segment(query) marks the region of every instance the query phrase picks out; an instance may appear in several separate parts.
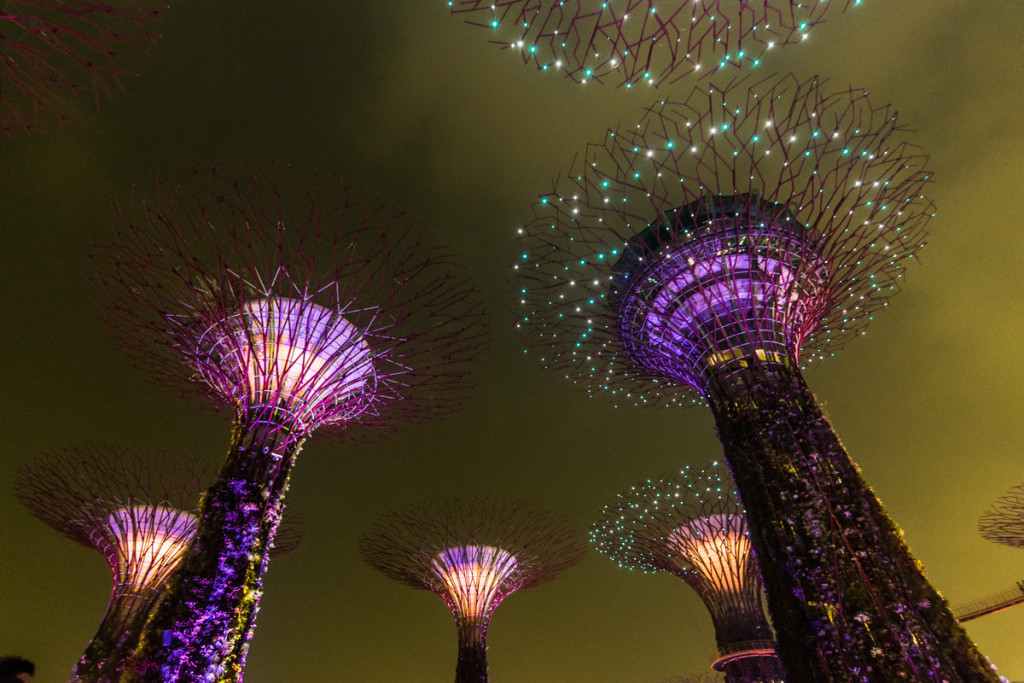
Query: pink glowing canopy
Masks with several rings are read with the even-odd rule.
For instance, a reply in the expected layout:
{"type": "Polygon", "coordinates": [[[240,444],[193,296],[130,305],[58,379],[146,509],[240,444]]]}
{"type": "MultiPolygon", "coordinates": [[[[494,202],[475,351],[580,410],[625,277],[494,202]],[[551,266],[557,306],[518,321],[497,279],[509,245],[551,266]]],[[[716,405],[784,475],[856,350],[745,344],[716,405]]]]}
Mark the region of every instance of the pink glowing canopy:
{"type": "Polygon", "coordinates": [[[131,592],[156,591],[161,589],[166,581],[179,564],[186,548],[196,531],[197,517],[191,513],[163,506],[145,505],[136,505],[117,509],[109,516],[106,531],[116,548],[116,586],[131,592]]]}
{"type": "Polygon", "coordinates": [[[488,616],[491,610],[499,604],[507,594],[512,592],[505,583],[513,574],[517,565],[516,559],[511,553],[492,546],[467,545],[442,551],[432,560],[432,570],[444,583],[449,597],[454,604],[454,609],[462,618],[477,619],[488,616]]]}
{"type": "Polygon", "coordinates": [[[248,406],[267,406],[278,407],[298,415],[302,423],[315,427],[330,410],[330,421],[345,421],[367,407],[358,398],[374,377],[374,365],[366,339],[360,330],[337,312],[303,300],[276,297],[252,300],[244,304],[239,313],[210,328],[199,341],[200,366],[213,360],[220,371],[234,379],[236,400],[248,406]]]}

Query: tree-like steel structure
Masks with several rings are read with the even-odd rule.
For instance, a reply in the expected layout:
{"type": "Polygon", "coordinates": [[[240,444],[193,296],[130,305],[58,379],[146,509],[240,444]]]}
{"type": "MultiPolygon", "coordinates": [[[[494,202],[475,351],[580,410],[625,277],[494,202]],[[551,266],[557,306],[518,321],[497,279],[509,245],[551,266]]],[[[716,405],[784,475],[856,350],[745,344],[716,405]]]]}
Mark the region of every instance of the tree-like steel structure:
{"type": "Polygon", "coordinates": [[[455,683],[483,683],[487,682],[486,634],[493,611],[510,593],[549,582],[580,561],[586,549],[583,533],[570,520],[531,505],[484,498],[469,498],[408,506],[387,515],[369,527],[360,540],[360,553],[366,562],[389,577],[415,588],[429,590],[443,599],[455,618],[459,647],[455,683]]]}
{"type": "Polygon", "coordinates": [[[133,651],[146,616],[177,566],[195,530],[199,496],[209,479],[194,458],[157,451],[147,455],[126,447],[90,446],[55,450],[41,454],[20,468],[15,479],[15,491],[22,502],[33,515],[75,542],[101,552],[113,575],[113,586],[107,610],[96,633],[73,671],[73,681],[115,680],[122,660],[133,651]]]}
{"type": "Polygon", "coordinates": [[[520,54],[524,63],[535,65],[539,70],[559,72],[578,82],[601,81],[630,87],[640,83],[654,85],[675,81],[692,73],[711,73],[728,65],[757,67],[770,49],[804,40],[813,26],[823,21],[829,11],[835,13],[859,4],[861,0],[759,0],[755,2],[660,2],[653,0],[454,0],[448,3],[453,13],[467,16],[467,23],[484,28],[492,34],[492,42],[520,54]]]}
{"type": "Polygon", "coordinates": [[[774,637],[762,605],[762,582],[753,556],[744,513],[730,487],[728,474],[717,462],[695,470],[689,467],[659,480],[647,480],[620,494],[615,502],[604,507],[600,520],[593,525],[590,533],[592,545],[620,566],[650,572],[667,572],[679,577],[694,589],[707,607],[713,623],[719,655],[711,667],[724,673],[728,683],[766,683],[783,681],[783,672],[775,651],[774,637]]]}
{"type": "Polygon", "coordinates": [[[216,168],[192,173],[191,179],[178,187],[159,180],[153,191],[118,209],[119,227],[113,240],[95,249],[100,302],[139,362],[156,379],[227,407],[235,421],[231,445],[217,481],[207,490],[200,508],[197,539],[168,593],[148,623],[135,658],[134,675],[146,680],[236,680],[242,677],[267,565],[266,550],[276,531],[292,466],[304,441],[317,429],[348,440],[386,432],[402,423],[434,417],[453,409],[484,338],[482,302],[469,278],[452,264],[448,251],[432,243],[412,219],[373,201],[343,182],[317,180],[281,168],[270,173],[216,168]]]}
{"type": "Polygon", "coordinates": [[[155,0],[9,0],[0,12],[0,128],[4,133],[33,132],[63,123],[77,112],[79,99],[90,91],[97,102],[121,86],[121,79],[138,69],[141,59],[158,37],[150,29],[153,20],[165,7],[155,0]]]}
{"type": "Polygon", "coordinates": [[[1024,482],[1014,486],[1005,494],[996,500],[982,515],[979,520],[979,532],[982,537],[991,542],[1018,548],[1024,548],[1024,482]]]}
{"type": "Polygon", "coordinates": [[[701,86],[684,100],[656,102],[637,125],[610,130],[603,142],[590,145],[563,180],[535,205],[536,217],[525,229],[517,270],[523,310],[520,326],[529,334],[542,363],[594,394],[604,394],[620,404],[659,406],[705,402],[711,409],[748,521],[778,639],[778,651],[790,680],[996,680],[994,673],[953,618],[944,599],[929,584],[895,526],[845,450],[803,378],[802,370],[857,334],[897,290],[905,268],[918,251],[933,204],[921,194],[929,178],[924,159],[903,140],[895,110],[873,105],[863,90],[829,91],[816,77],[804,82],[791,75],[759,82],[701,86]]]}

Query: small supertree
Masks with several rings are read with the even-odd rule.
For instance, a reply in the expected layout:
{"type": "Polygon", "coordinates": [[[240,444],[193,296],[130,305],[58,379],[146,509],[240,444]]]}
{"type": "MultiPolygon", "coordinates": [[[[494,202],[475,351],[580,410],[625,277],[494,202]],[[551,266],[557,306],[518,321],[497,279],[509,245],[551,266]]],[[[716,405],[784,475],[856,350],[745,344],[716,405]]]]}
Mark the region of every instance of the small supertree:
{"type": "Polygon", "coordinates": [[[719,655],[712,668],[725,672],[725,680],[731,683],[782,681],[782,670],[775,652],[774,636],[762,606],[762,584],[751,549],[744,513],[729,487],[728,474],[717,462],[697,470],[685,469],[659,480],[648,480],[619,495],[615,503],[604,507],[600,520],[594,524],[590,532],[592,545],[621,566],[648,572],[667,572],[679,577],[694,589],[708,608],[714,626],[719,655]]]}
{"type": "Polygon", "coordinates": [[[195,530],[198,499],[209,478],[193,458],[157,451],[147,455],[125,447],[91,446],[56,450],[41,454],[20,468],[14,481],[17,496],[32,514],[73,541],[101,552],[112,573],[113,585],[108,608],[97,631],[74,670],[72,680],[91,681],[115,679],[122,660],[135,648],[143,622],[179,562],[195,530]]]}
{"type": "Polygon", "coordinates": [[[979,520],[979,532],[982,537],[991,542],[1018,548],[1024,548],[1024,482],[1014,486],[1005,494],[999,498],[984,512],[979,520]]]}
{"type": "Polygon", "coordinates": [[[98,101],[120,86],[121,78],[137,69],[140,59],[158,38],[148,28],[163,6],[156,0],[9,0],[0,11],[0,128],[5,133],[32,132],[62,123],[77,112],[80,97],[89,92],[98,101]]]}
{"type": "Polygon", "coordinates": [[[389,577],[413,587],[434,592],[446,603],[455,618],[459,648],[455,683],[483,683],[487,682],[486,634],[493,611],[511,593],[548,582],[580,561],[586,549],[582,532],[571,521],[536,507],[520,503],[474,498],[408,506],[383,517],[366,531],[360,541],[360,553],[366,562],[389,577]]]}
{"type": "Polygon", "coordinates": [[[155,189],[118,210],[119,226],[114,239],[95,250],[101,303],[130,350],[155,379],[225,406],[234,420],[232,441],[219,477],[203,497],[196,541],[169,591],[146,626],[133,669],[138,677],[168,680],[234,680],[242,677],[267,565],[266,549],[275,536],[293,463],[304,441],[317,429],[350,440],[449,412],[468,383],[468,371],[482,344],[483,311],[473,284],[408,216],[366,199],[349,184],[318,181],[284,169],[266,173],[215,169],[199,172],[180,187],[158,181],[155,189]]]}
{"type": "Polygon", "coordinates": [[[611,130],[603,142],[590,145],[561,183],[536,205],[536,219],[525,227],[517,278],[524,310],[520,327],[530,334],[542,363],[589,391],[625,405],[662,406],[704,402],[710,407],[748,522],[778,640],[778,652],[790,680],[995,680],[995,675],[927,580],[892,522],[846,452],[800,372],[857,334],[897,290],[904,270],[919,248],[933,205],[921,194],[929,178],[924,159],[902,141],[896,111],[872,104],[863,90],[829,91],[815,78],[803,82],[792,75],[755,83],[701,86],[684,100],[656,102],[637,125],[611,130]]]}
{"type": "Polygon", "coordinates": [[[859,4],[861,0],[790,0],[659,2],[651,0],[454,0],[447,2],[453,13],[469,15],[466,22],[490,30],[493,43],[520,53],[524,63],[533,63],[539,70],[562,72],[577,82],[604,81],[631,86],[638,83],[656,84],[675,81],[693,72],[708,73],[727,66],[758,66],[768,49],[805,40],[810,28],[824,20],[827,11],[837,12],[859,4]]]}

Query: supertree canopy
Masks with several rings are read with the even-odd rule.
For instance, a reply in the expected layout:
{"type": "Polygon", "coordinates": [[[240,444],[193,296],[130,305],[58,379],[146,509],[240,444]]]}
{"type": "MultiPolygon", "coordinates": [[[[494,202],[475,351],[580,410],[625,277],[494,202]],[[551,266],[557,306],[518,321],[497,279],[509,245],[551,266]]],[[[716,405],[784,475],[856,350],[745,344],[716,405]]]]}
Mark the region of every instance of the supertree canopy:
{"type": "Polygon", "coordinates": [[[979,532],[982,537],[992,542],[1018,548],[1024,548],[1024,482],[1014,486],[1005,494],[998,499],[984,512],[979,521],[979,532]]]}
{"type": "Polygon", "coordinates": [[[762,606],[762,585],[751,549],[744,512],[729,487],[728,474],[717,462],[693,471],[690,467],[658,480],[648,480],[619,495],[615,503],[605,506],[599,521],[593,525],[590,533],[593,546],[621,566],[651,572],[667,572],[681,578],[695,590],[707,607],[713,622],[719,654],[712,668],[725,672],[725,680],[734,683],[770,682],[783,680],[781,666],[775,654],[774,636],[762,606]]]}
{"type": "Polygon", "coordinates": [[[564,179],[536,205],[536,218],[524,228],[517,277],[523,311],[521,323],[543,363],[593,395],[602,393],[618,404],[664,406],[703,402],[710,406],[748,521],[778,639],[778,652],[791,680],[996,679],[903,543],[902,536],[851,461],[800,372],[857,334],[897,290],[905,269],[919,248],[932,205],[922,194],[929,177],[922,158],[902,139],[896,111],[871,104],[864,90],[829,91],[816,77],[802,82],[792,75],[760,82],[702,86],[682,101],[664,100],[652,105],[638,125],[610,130],[603,142],[590,145],[564,179]]]}
{"type": "Polygon", "coordinates": [[[144,632],[133,670],[137,676],[179,680],[234,680],[242,677],[267,565],[266,548],[274,538],[292,465],[304,441],[317,429],[348,441],[387,432],[399,425],[449,412],[468,383],[468,372],[482,344],[483,316],[480,298],[470,280],[451,263],[449,253],[431,242],[410,218],[362,196],[349,184],[317,181],[283,169],[268,173],[217,169],[193,172],[189,182],[176,186],[159,180],[154,190],[118,209],[119,226],[113,239],[94,250],[100,302],[129,349],[156,380],[226,407],[235,421],[232,442],[219,478],[203,497],[195,545],[144,632]]]}
{"type": "Polygon", "coordinates": [[[467,16],[467,22],[489,30],[493,43],[519,53],[524,63],[532,64],[542,71],[561,72],[578,82],[597,81],[626,85],[670,83],[693,72],[708,73],[727,66],[758,66],[769,49],[806,40],[810,28],[824,20],[827,11],[835,13],[860,4],[861,0],[783,0],[676,2],[640,0],[448,0],[453,13],[467,16]]]}
{"type": "Polygon", "coordinates": [[[157,451],[147,456],[128,448],[92,446],[57,450],[45,453],[24,464],[15,477],[16,494],[32,514],[77,543],[100,551],[113,574],[113,586],[107,612],[72,675],[75,681],[113,680],[123,658],[131,652],[138,640],[140,629],[158,596],[179,563],[196,527],[199,494],[209,481],[195,459],[157,451]]]}
{"type": "Polygon", "coordinates": [[[80,97],[91,96],[98,100],[119,87],[121,78],[137,69],[140,59],[158,37],[149,30],[152,21],[164,7],[154,0],[9,0],[0,11],[0,128],[6,133],[31,132],[64,122],[76,112],[80,97]]]}
{"type": "Polygon", "coordinates": [[[456,621],[459,650],[455,683],[483,683],[487,682],[486,634],[493,611],[509,595],[518,590],[536,586],[551,580],[581,560],[586,548],[582,532],[569,520],[530,505],[486,499],[471,498],[408,506],[385,516],[366,531],[360,541],[360,553],[366,562],[389,577],[416,588],[430,590],[445,601],[456,621]]]}

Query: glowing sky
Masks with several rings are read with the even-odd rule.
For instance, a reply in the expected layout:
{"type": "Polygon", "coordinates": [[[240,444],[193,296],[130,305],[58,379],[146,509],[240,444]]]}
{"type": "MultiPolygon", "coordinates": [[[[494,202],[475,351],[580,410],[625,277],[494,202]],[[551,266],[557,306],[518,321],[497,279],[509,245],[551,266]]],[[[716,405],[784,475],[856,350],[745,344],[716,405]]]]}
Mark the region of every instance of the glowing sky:
{"type": "MultiPolygon", "coordinates": [[[[64,130],[32,138],[0,139],[0,310],[6,331],[0,342],[0,481],[10,482],[18,465],[43,449],[99,442],[126,442],[195,452],[212,465],[228,447],[229,425],[155,387],[128,364],[92,304],[83,276],[86,244],[104,231],[113,196],[127,196],[133,183],[220,159],[279,161],[349,178],[423,219],[478,277],[495,319],[495,343],[479,370],[479,387],[454,417],[377,445],[345,449],[315,437],[300,456],[288,501],[306,522],[303,547],[271,563],[245,681],[443,682],[452,680],[457,644],[447,608],[435,596],[398,585],[360,562],[355,542],[369,522],[412,501],[469,493],[524,498],[590,524],[616,492],[687,463],[700,465],[721,455],[706,409],[628,411],[584,397],[524,354],[512,327],[516,311],[507,279],[516,252],[515,229],[531,218],[530,204],[570,167],[575,154],[619,122],[635,121],[659,92],[577,84],[520,65],[518,58],[487,43],[486,32],[449,16],[443,0],[290,5],[266,0],[218,0],[175,5],[162,25],[163,38],[140,77],[126,81],[126,91],[64,130]]],[[[939,590],[955,604],[1005,589],[1024,577],[1024,551],[990,544],[976,533],[978,516],[1024,475],[1021,334],[1024,330],[1024,248],[1016,199],[1024,177],[1024,66],[1019,52],[1024,6],[1019,0],[956,3],[951,0],[869,0],[811,32],[805,43],[772,52],[757,70],[827,76],[836,88],[864,86],[880,104],[893,102],[935,170],[929,243],[893,304],[839,355],[805,374],[846,444],[939,590]]],[[[715,652],[710,619],[695,593],[672,576],[629,573],[591,551],[581,565],[548,585],[513,595],[497,611],[487,634],[493,683],[643,683],[706,670],[715,652]]],[[[100,555],[63,539],[20,507],[8,485],[0,500],[0,652],[36,660],[39,683],[63,681],[93,633],[109,598],[109,576],[100,555]]],[[[968,631],[1004,676],[1024,680],[1023,606],[969,623],[968,631]]]]}

